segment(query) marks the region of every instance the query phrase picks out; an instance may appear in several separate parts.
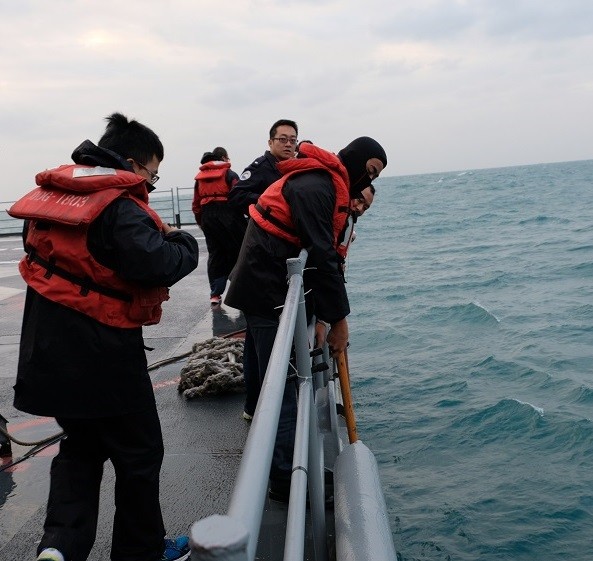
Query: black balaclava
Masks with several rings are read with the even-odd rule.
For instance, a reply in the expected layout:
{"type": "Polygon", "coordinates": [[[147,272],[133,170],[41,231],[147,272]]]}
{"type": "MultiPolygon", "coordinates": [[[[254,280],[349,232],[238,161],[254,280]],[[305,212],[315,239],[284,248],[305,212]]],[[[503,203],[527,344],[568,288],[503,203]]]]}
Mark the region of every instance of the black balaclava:
{"type": "Polygon", "coordinates": [[[383,163],[384,167],[387,165],[387,159],[385,151],[379,143],[370,137],[359,137],[337,153],[348,172],[350,184],[350,197],[353,198],[360,195],[363,189],[367,187],[372,183],[366,169],[367,161],[372,158],[377,158],[383,163]]]}

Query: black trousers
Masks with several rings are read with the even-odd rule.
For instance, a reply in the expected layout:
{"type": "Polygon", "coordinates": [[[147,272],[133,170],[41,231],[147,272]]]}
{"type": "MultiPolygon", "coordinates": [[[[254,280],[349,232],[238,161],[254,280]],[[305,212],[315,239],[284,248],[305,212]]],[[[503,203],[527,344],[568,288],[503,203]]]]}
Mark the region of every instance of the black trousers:
{"type": "Polygon", "coordinates": [[[110,459],[115,469],[115,513],[113,529],[111,556],[112,561],[157,561],[162,554],[165,534],[159,499],[159,476],[164,454],[163,439],[157,411],[155,405],[147,411],[115,417],[92,419],[56,419],[67,435],[61,442],[59,452],[52,461],[50,476],[50,489],[43,537],[38,548],[38,554],[43,548],[54,547],[63,552],[67,561],[85,561],[89,555],[96,537],[101,480],[105,461],[110,459]]]}
{"type": "Polygon", "coordinates": [[[204,206],[202,210],[201,228],[205,237],[208,253],[208,260],[207,269],[210,287],[212,295],[222,295],[226,287],[228,277],[237,260],[246,228],[246,220],[242,214],[225,203],[212,202],[204,206]]]}
{"type": "MultiPolygon", "coordinates": [[[[288,480],[291,476],[296,429],[297,409],[298,405],[297,398],[297,388],[295,382],[287,382],[284,390],[278,427],[275,442],[271,467],[270,478],[278,480],[288,480]]],[[[246,322],[252,338],[253,346],[257,359],[257,382],[252,372],[248,384],[258,383],[258,391],[262,387],[280,320],[264,318],[257,316],[245,314],[246,322]]],[[[273,374],[285,376],[286,372],[273,374]]]]}

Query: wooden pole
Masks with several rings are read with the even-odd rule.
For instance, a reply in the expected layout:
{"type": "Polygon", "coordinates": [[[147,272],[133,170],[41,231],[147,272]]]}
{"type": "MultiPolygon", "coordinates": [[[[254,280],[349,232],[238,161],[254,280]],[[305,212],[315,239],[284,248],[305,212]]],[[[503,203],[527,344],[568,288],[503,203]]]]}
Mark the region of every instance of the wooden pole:
{"type": "Polygon", "coordinates": [[[338,363],[338,373],[343,401],[345,418],[349,440],[350,443],[354,443],[358,440],[354,413],[351,394],[349,374],[345,356],[342,351],[337,359],[338,363]]]}

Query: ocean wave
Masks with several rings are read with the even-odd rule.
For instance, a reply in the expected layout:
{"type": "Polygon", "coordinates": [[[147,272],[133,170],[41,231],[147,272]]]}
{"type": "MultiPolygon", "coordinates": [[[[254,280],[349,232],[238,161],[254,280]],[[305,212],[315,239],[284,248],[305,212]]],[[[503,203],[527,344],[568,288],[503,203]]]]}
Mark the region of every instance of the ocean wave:
{"type": "Polygon", "coordinates": [[[449,399],[444,399],[439,401],[434,405],[437,407],[444,408],[448,408],[457,407],[463,404],[464,400],[457,399],[453,399],[447,398],[449,399]]]}
{"type": "Polygon", "coordinates": [[[542,383],[546,383],[549,379],[549,374],[539,369],[534,365],[529,365],[523,364],[515,360],[507,360],[499,359],[492,355],[490,355],[474,365],[471,372],[473,376],[481,376],[490,379],[495,379],[499,377],[504,377],[506,381],[513,380],[527,380],[542,383]]]}
{"type": "Polygon", "coordinates": [[[531,434],[538,427],[543,415],[543,409],[514,398],[504,398],[495,404],[465,416],[451,424],[453,429],[465,429],[467,439],[472,435],[484,444],[495,440],[513,438],[518,436],[522,439],[531,434]]]}
{"type": "Polygon", "coordinates": [[[430,318],[434,321],[439,322],[445,322],[456,321],[464,323],[470,323],[473,325],[495,325],[499,324],[499,319],[485,307],[476,302],[472,302],[468,304],[459,304],[443,307],[432,307],[429,311],[430,318]]]}
{"type": "Polygon", "coordinates": [[[593,388],[588,386],[582,385],[576,388],[571,392],[572,402],[583,405],[588,405],[593,404],[593,388]]]}
{"type": "Polygon", "coordinates": [[[574,466],[578,466],[585,462],[589,465],[593,459],[593,421],[572,415],[569,416],[565,415],[562,416],[556,415],[553,424],[550,425],[548,430],[545,435],[546,439],[545,445],[550,454],[564,452],[564,460],[569,462],[574,466]]]}
{"type": "Polygon", "coordinates": [[[448,383],[440,383],[440,380],[436,380],[435,384],[431,386],[427,383],[425,383],[423,388],[423,392],[436,393],[440,393],[444,394],[449,395],[453,393],[461,393],[467,391],[468,383],[464,380],[460,381],[456,381],[448,383]]]}
{"type": "Polygon", "coordinates": [[[514,398],[510,398],[513,400],[522,405],[526,405],[530,407],[537,412],[540,416],[544,417],[544,409],[540,407],[538,407],[530,403],[526,402],[514,398]]]}
{"type": "Polygon", "coordinates": [[[588,277],[593,276],[593,262],[587,261],[582,263],[576,264],[571,267],[570,266],[570,270],[565,272],[567,278],[571,278],[573,272],[579,275],[584,275],[588,277]]]}
{"type": "Polygon", "coordinates": [[[593,200],[589,195],[593,162],[588,162],[474,171],[474,175],[446,172],[398,179],[380,178],[382,188],[370,212],[357,226],[359,236],[352,249],[347,286],[351,305],[351,359],[359,431],[377,455],[400,561],[455,559],[459,561],[590,559],[589,536],[593,535],[593,386],[591,375],[593,331],[593,223],[593,200]]]}
{"type": "Polygon", "coordinates": [[[571,222],[567,219],[552,216],[541,215],[533,217],[519,221],[519,225],[523,226],[531,224],[539,224],[550,223],[567,224],[571,222]]]}
{"type": "Polygon", "coordinates": [[[590,251],[592,251],[593,249],[593,244],[587,244],[585,245],[572,247],[567,249],[568,252],[590,251]]]}
{"type": "Polygon", "coordinates": [[[571,317],[576,318],[582,319],[589,320],[593,317],[593,304],[585,304],[579,305],[571,308],[570,313],[571,317]]]}

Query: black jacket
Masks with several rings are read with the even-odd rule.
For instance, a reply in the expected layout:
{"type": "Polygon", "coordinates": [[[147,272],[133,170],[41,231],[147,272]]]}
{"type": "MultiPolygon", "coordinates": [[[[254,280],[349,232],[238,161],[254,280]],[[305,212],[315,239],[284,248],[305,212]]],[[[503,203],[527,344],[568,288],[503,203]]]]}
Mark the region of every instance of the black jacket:
{"type": "MultiPolygon", "coordinates": [[[[77,418],[91,418],[113,416],[145,410],[155,402],[148,370],[141,328],[127,329],[109,327],[81,313],[47,299],[28,287],[25,303],[14,404],[17,409],[36,415],[77,418]]],[[[121,277],[150,286],[171,286],[196,268],[198,263],[198,245],[192,234],[179,230],[164,236],[149,216],[132,201],[122,198],[111,203],[89,228],[89,250],[100,263],[112,269],[121,277]]],[[[73,154],[74,162],[90,165],[104,165],[126,169],[127,162],[117,162],[117,156],[86,141],[73,154]]],[[[162,305],[166,314],[167,302],[162,305]]]]}
{"type": "Polygon", "coordinates": [[[276,166],[278,160],[267,150],[264,155],[258,158],[243,171],[234,187],[230,191],[228,199],[230,205],[240,210],[243,214],[248,215],[248,208],[250,204],[256,203],[259,197],[265,190],[265,189],[282,176],[276,166]]]}
{"type": "MultiPolygon", "coordinates": [[[[312,171],[296,175],[286,182],[282,192],[290,207],[294,226],[303,246],[309,253],[304,276],[305,290],[310,292],[307,297],[309,310],[319,318],[332,323],[347,316],[350,310],[339,258],[333,243],[333,212],[335,204],[335,191],[329,174],[323,171],[312,171]]],[[[298,256],[300,249],[287,241],[269,234],[250,219],[236,266],[231,275],[231,283],[224,302],[246,313],[271,318],[278,318],[287,293],[287,276],[286,259],[298,256]]]]}

